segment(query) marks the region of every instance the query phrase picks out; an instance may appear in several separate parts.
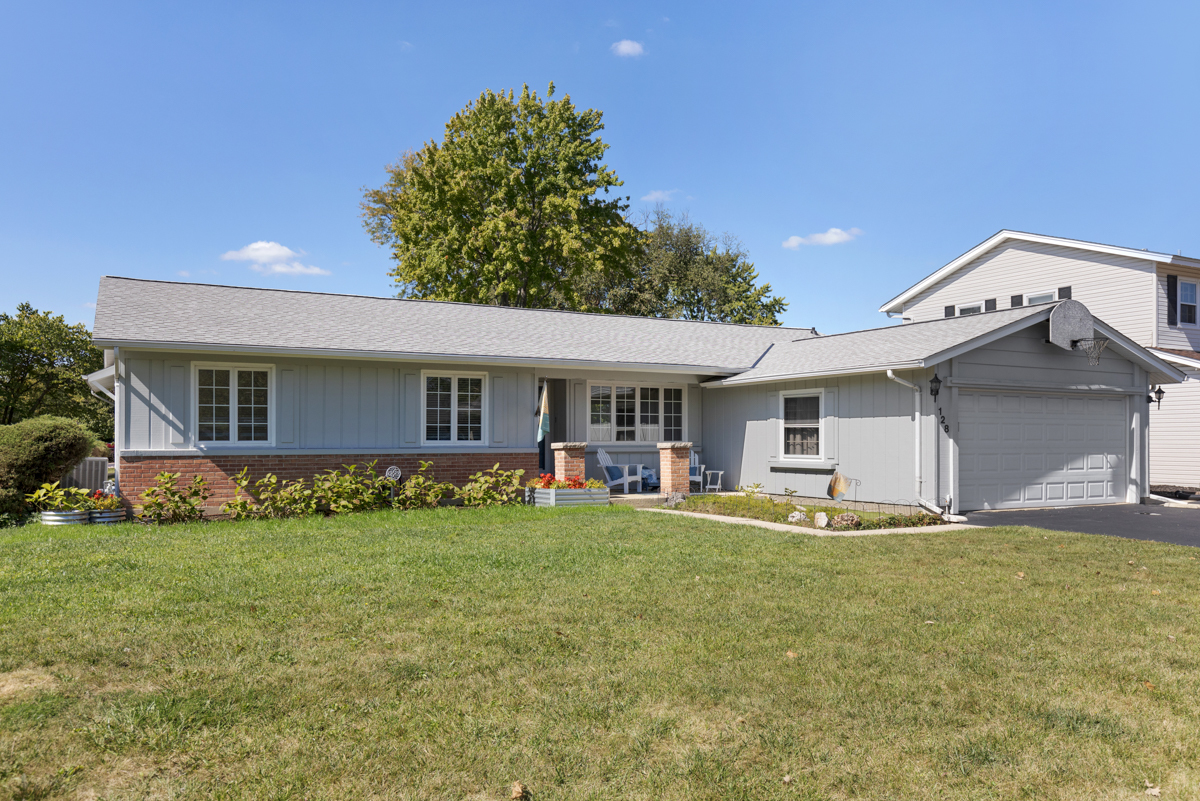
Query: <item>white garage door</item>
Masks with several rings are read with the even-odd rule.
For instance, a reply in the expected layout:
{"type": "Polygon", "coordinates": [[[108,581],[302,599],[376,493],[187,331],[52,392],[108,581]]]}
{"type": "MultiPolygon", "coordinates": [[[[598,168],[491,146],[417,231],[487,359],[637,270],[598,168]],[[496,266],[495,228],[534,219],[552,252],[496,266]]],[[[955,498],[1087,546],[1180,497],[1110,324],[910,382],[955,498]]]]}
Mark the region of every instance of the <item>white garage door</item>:
{"type": "Polygon", "coordinates": [[[1126,437],[1127,427],[1126,398],[1036,394],[959,392],[959,475],[960,511],[1125,502],[1127,483],[1126,437]]]}

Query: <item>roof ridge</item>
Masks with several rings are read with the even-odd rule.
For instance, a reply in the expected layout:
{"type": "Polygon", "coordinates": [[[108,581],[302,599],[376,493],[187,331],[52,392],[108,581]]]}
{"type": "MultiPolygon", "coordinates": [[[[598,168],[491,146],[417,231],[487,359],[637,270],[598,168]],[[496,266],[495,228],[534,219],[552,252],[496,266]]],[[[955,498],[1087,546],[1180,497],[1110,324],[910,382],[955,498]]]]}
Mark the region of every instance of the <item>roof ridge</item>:
{"type": "Polygon", "coordinates": [[[243,286],[184,281],[173,281],[160,279],[134,278],[122,276],[104,275],[100,279],[165,284],[179,286],[194,286],[255,291],[315,295],[326,297],[340,297],[387,301],[461,306],[477,308],[500,309],[523,312],[568,314],[613,319],[628,319],[691,323],[767,330],[811,332],[815,336],[820,336],[813,327],[780,326],[660,317],[655,317],[597,312],[505,306],[454,301],[376,296],[347,293],[321,292],[309,290],[243,286]]]}

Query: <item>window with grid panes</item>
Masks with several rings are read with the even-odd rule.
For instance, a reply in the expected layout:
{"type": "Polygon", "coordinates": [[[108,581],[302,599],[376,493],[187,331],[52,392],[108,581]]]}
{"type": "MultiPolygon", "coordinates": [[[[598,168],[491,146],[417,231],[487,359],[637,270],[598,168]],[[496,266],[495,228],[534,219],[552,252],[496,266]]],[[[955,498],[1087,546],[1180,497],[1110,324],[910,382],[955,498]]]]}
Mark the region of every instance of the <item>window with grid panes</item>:
{"type": "Polygon", "coordinates": [[[783,450],[784,456],[820,456],[820,395],[800,395],[783,397],[783,450]]]}
{"type": "Polygon", "coordinates": [[[464,375],[426,375],[424,404],[425,424],[425,442],[471,442],[483,440],[484,417],[484,377],[464,375]]]}
{"type": "Polygon", "coordinates": [[[265,369],[212,367],[203,367],[196,371],[197,401],[196,435],[199,443],[246,442],[270,442],[270,371],[265,369]]]}

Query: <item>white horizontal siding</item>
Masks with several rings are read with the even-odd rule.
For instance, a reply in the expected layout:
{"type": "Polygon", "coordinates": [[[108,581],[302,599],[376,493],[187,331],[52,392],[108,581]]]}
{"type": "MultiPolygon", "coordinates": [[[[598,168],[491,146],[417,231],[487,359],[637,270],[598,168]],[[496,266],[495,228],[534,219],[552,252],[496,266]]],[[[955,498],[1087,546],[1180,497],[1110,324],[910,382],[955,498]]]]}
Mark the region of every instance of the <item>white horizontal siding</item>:
{"type": "Polygon", "coordinates": [[[1200,487],[1200,371],[1186,371],[1189,377],[1188,382],[1164,387],[1165,395],[1160,409],[1156,404],[1150,404],[1150,483],[1200,487]]]}
{"type": "Polygon", "coordinates": [[[1012,295],[1051,291],[1063,286],[1072,286],[1072,298],[1085,304],[1094,315],[1142,344],[1150,345],[1153,332],[1154,262],[1060,246],[1026,242],[1009,242],[981,256],[927,290],[905,305],[903,315],[914,322],[942,318],[945,306],[981,302],[995,297],[998,309],[1009,308],[1012,295]]]}
{"type": "Polygon", "coordinates": [[[1156,298],[1158,309],[1158,333],[1156,347],[1200,351],[1200,326],[1168,326],[1167,275],[1177,275],[1181,280],[1200,282],[1200,270],[1184,268],[1160,264],[1157,267],[1156,298]]]}

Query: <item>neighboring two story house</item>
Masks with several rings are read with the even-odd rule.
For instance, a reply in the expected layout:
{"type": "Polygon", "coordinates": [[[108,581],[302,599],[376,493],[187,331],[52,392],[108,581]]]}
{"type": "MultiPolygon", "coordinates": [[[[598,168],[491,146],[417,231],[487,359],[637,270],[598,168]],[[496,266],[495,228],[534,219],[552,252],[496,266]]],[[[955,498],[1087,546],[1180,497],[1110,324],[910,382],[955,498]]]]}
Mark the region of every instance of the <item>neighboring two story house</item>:
{"type": "Polygon", "coordinates": [[[903,318],[906,324],[1073,299],[1083,302],[1095,317],[1116,328],[1188,376],[1184,383],[1167,387],[1161,404],[1150,404],[1150,484],[1200,488],[1200,281],[1200,259],[1048,236],[1002,230],[881,306],[880,311],[903,318]]]}

